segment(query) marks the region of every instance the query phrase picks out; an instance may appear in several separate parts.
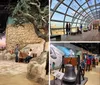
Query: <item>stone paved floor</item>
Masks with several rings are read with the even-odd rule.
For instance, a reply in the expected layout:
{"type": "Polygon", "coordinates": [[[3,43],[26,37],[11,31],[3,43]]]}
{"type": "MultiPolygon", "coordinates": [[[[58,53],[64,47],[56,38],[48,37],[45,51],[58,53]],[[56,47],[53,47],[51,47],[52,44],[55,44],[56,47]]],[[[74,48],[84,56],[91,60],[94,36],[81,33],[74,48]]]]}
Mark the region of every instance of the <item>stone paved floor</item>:
{"type": "Polygon", "coordinates": [[[0,85],[40,85],[38,84],[33,81],[28,80],[26,77],[27,68],[27,64],[21,63],[16,63],[13,61],[0,61],[0,85]]]}

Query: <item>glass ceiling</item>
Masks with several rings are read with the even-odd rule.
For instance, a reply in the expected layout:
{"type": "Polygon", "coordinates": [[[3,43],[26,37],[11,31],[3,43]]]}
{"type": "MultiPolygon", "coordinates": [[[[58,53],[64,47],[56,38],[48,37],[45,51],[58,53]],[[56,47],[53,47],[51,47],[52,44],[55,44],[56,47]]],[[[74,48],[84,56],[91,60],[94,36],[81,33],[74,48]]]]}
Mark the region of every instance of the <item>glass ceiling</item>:
{"type": "Polygon", "coordinates": [[[51,15],[50,17],[51,21],[51,29],[54,28],[61,28],[61,29],[65,28],[65,24],[66,22],[70,22],[72,27],[79,27],[81,23],[82,24],[84,25],[82,26],[86,26],[90,24],[91,22],[92,21],[98,19],[100,19],[100,0],[51,0],[51,8],[50,6],[51,13],[50,11],[51,15]]]}

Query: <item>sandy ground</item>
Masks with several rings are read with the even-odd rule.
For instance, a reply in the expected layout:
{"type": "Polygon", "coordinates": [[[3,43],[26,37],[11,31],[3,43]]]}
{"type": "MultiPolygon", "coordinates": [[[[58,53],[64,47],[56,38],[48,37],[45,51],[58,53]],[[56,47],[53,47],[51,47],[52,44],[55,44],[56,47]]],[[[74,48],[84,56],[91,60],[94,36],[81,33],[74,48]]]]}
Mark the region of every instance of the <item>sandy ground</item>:
{"type": "Polygon", "coordinates": [[[16,63],[13,61],[0,61],[0,85],[40,85],[38,84],[33,81],[28,80],[26,76],[27,68],[27,64],[21,63],[16,63]]]}

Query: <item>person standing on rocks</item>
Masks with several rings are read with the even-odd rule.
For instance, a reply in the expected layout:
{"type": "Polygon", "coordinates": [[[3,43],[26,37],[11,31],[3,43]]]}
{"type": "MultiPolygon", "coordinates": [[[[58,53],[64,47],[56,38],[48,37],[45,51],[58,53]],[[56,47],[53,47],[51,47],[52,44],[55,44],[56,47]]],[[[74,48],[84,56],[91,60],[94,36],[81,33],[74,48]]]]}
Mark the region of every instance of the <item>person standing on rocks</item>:
{"type": "Polygon", "coordinates": [[[19,49],[19,45],[17,44],[16,43],[15,52],[15,56],[16,54],[15,61],[16,62],[18,62],[19,59],[18,58],[19,49]]]}

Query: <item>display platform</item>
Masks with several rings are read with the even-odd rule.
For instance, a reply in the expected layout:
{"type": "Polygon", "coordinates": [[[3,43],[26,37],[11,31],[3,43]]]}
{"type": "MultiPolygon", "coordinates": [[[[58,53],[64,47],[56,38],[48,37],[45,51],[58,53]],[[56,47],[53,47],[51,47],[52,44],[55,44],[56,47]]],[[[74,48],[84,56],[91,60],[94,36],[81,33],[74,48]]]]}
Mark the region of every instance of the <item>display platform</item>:
{"type": "MultiPolygon", "coordinates": [[[[56,80],[52,80],[50,81],[50,85],[76,85],[74,84],[65,84],[60,81],[62,80],[57,79],[56,80]]],[[[85,85],[88,80],[89,79],[85,77],[84,81],[81,81],[81,84],[75,84],[78,85],[85,85]]]]}

